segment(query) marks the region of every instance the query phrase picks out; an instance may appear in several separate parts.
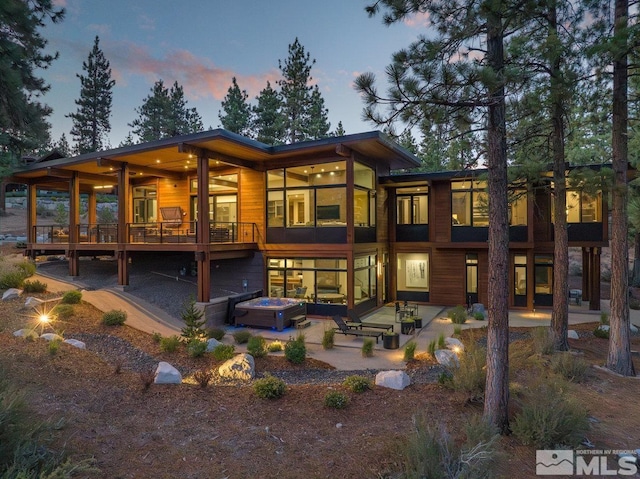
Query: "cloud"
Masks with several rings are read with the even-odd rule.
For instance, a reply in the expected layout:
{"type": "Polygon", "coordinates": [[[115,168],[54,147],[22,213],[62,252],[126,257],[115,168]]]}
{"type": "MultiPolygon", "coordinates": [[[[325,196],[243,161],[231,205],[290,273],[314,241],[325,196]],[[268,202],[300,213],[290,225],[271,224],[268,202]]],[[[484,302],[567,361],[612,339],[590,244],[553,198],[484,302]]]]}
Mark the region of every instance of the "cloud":
{"type": "Polygon", "coordinates": [[[404,22],[406,25],[412,28],[422,28],[430,26],[429,15],[427,12],[419,12],[414,14],[413,14],[405,19],[404,22]]]}
{"type": "Polygon", "coordinates": [[[187,98],[193,100],[213,97],[216,101],[223,99],[235,75],[241,89],[246,90],[252,100],[266,85],[267,81],[271,81],[272,85],[280,78],[279,70],[273,69],[259,75],[242,75],[231,69],[217,66],[211,59],[204,57],[199,57],[184,49],[167,50],[162,57],[154,57],[146,47],[132,42],[108,42],[102,47],[111,65],[114,77],[121,84],[126,84],[126,77],[132,75],[143,75],[152,83],[162,79],[167,87],[171,85],[176,81],[183,87],[187,98]]]}
{"type": "Polygon", "coordinates": [[[93,31],[100,36],[104,36],[108,35],[111,31],[111,26],[107,24],[90,24],[86,27],[88,31],[93,31]]]}
{"type": "Polygon", "coordinates": [[[155,19],[145,14],[140,14],[138,18],[139,22],[138,21],[138,26],[143,30],[149,30],[154,31],[156,28],[155,19]]]}

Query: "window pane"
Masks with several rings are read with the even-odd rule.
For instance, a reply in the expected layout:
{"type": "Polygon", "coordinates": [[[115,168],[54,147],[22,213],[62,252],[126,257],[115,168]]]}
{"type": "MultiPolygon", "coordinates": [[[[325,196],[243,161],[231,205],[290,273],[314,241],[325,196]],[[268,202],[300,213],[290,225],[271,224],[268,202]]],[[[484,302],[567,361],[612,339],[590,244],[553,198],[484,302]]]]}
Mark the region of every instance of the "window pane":
{"type": "Polygon", "coordinates": [[[527,199],[526,194],[518,194],[518,196],[511,202],[509,211],[510,215],[510,226],[527,226],[527,199]]]}
{"type": "Polygon", "coordinates": [[[287,221],[289,226],[313,226],[314,222],[313,190],[287,190],[287,221]]]}
{"type": "Polygon", "coordinates": [[[514,279],[515,283],[514,287],[516,295],[526,295],[526,266],[516,266],[515,269],[514,279]]]}
{"type": "Polygon", "coordinates": [[[275,170],[269,170],[267,173],[267,188],[284,188],[284,169],[277,169],[275,170]]]}
{"type": "Polygon", "coordinates": [[[308,165],[303,167],[292,167],[286,169],[286,178],[287,188],[309,186],[313,181],[311,177],[313,176],[312,170],[308,165]]]}
{"type": "Polygon", "coordinates": [[[579,192],[575,191],[567,191],[566,194],[567,220],[570,223],[576,223],[580,222],[580,206],[579,208],[580,200],[580,196],[579,192]]]}
{"type": "Polygon", "coordinates": [[[470,209],[470,192],[452,192],[452,225],[464,225],[471,226],[470,209]]]}
{"type": "Polygon", "coordinates": [[[478,272],[478,268],[477,265],[468,265],[466,268],[466,293],[478,293],[478,280],[477,276],[478,272]]]}
{"type": "Polygon", "coordinates": [[[346,226],[346,188],[323,188],[316,190],[316,199],[317,203],[316,212],[317,226],[346,226]]]}
{"type": "Polygon", "coordinates": [[[489,222],[488,209],[488,197],[487,193],[481,192],[474,192],[473,199],[474,199],[473,212],[473,227],[481,227],[488,226],[489,222]]]}
{"type": "Polygon", "coordinates": [[[355,226],[369,226],[369,190],[354,189],[354,222],[355,226]]]}
{"type": "Polygon", "coordinates": [[[397,197],[397,224],[411,224],[412,215],[411,214],[411,196],[403,196],[401,197],[397,197]]]}
{"type": "Polygon", "coordinates": [[[284,191],[269,191],[267,197],[267,223],[269,227],[284,227],[284,191]]]}
{"type": "Polygon", "coordinates": [[[425,195],[422,195],[413,197],[413,224],[428,224],[428,197],[425,195]]]}
{"type": "Polygon", "coordinates": [[[355,185],[370,189],[373,189],[375,186],[374,173],[372,169],[368,167],[357,162],[354,162],[354,179],[355,185]]]}
{"type": "Polygon", "coordinates": [[[601,222],[601,205],[600,201],[601,197],[599,193],[593,197],[583,193],[582,198],[582,222],[588,223],[591,222],[601,222]]]}
{"type": "Polygon", "coordinates": [[[545,266],[535,265],[535,293],[540,294],[552,294],[552,274],[553,270],[551,266],[545,266]]]}
{"type": "Polygon", "coordinates": [[[514,258],[514,264],[519,265],[526,265],[527,263],[527,259],[526,255],[515,255],[514,258]]]}
{"type": "Polygon", "coordinates": [[[466,189],[470,189],[471,187],[471,181],[452,181],[451,184],[451,189],[453,190],[466,189]]]}
{"type": "Polygon", "coordinates": [[[211,175],[209,179],[209,192],[233,192],[237,191],[238,187],[238,174],[226,174],[224,175],[211,175]]]}

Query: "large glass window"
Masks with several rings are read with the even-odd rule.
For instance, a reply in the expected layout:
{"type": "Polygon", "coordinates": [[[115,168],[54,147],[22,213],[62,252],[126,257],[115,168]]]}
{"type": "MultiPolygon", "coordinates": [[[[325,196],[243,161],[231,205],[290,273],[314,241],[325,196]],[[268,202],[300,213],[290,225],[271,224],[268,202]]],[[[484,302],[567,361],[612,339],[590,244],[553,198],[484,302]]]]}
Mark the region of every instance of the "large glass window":
{"type": "Polygon", "coordinates": [[[514,255],[514,290],[516,295],[527,295],[527,279],[526,275],[527,269],[527,259],[526,255],[514,255]]]}
{"type": "Polygon", "coordinates": [[[509,226],[527,226],[527,198],[526,191],[522,190],[516,190],[513,194],[509,204],[509,226]]]}
{"type": "Polygon", "coordinates": [[[376,256],[374,255],[357,256],[354,260],[354,302],[358,303],[376,296],[376,256]]]}
{"type": "Polygon", "coordinates": [[[400,188],[396,191],[397,197],[396,203],[397,211],[397,224],[428,224],[428,187],[422,186],[423,187],[400,188]]]}
{"type": "Polygon", "coordinates": [[[284,226],[284,191],[269,191],[267,195],[267,223],[269,227],[280,227],[284,226]]]}
{"type": "MultiPolygon", "coordinates": [[[[566,194],[566,211],[568,223],[597,223],[602,222],[602,197],[601,193],[589,194],[581,190],[567,189],[566,194]]],[[[555,217],[555,203],[552,201],[552,222],[555,217]]]]}
{"type": "MultiPolygon", "coordinates": [[[[224,174],[210,174],[208,187],[209,191],[209,220],[212,222],[219,222],[228,223],[237,222],[237,209],[238,173],[224,174]]],[[[197,221],[198,217],[197,202],[197,179],[193,177],[190,181],[191,199],[190,212],[192,221],[197,221]]]]}
{"type": "Polygon", "coordinates": [[[466,255],[466,290],[467,294],[478,294],[478,255],[474,253],[470,253],[466,255]]]}
{"type": "Polygon", "coordinates": [[[318,226],[346,226],[346,188],[316,188],[316,217],[318,226]]]}
{"type": "Polygon", "coordinates": [[[429,277],[429,253],[397,253],[397,290],[402,291],[413,291],[428,292],[430,284],[429,277]]]}
{"type": "Polygon", "coordinates": [[[155,185],[148,185],[146,186],[138,186],[133,188],[133,223],[152,223],[157,221],[157,189],[155,185]]]}
{"type": "Polygon", "coordinates": [[[536,255],[534,259],[535,267],[534,275],[535,277],[535,294],[552,294],[553,288],[553,255],[536,255]]]}
{"type": "Polygon", "coordinates": [[[452,193],[452,225],[457,226],[467,226],[484,227],[488,226],[488,196],[486,192],[486,181],[468,180],[462,181],[452,181],[451,185],[452,193]]]}
{"type": "Polygon", "coordinates": [[[286,210],[289,226],[306,226],[313,225],[315,220],[314,211],[314,199],[313,194],[314,190],[302,189],[293,189],[286,192],[287,209],[286,210]]]}

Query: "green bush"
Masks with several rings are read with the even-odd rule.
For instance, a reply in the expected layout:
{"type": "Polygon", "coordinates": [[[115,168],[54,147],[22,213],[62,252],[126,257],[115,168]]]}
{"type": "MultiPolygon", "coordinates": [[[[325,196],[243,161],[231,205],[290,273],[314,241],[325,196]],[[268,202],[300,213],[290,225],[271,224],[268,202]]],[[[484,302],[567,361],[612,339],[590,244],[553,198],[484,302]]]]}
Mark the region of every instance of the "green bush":
{"type": "Polygon", "coordinates": [[[414,341],[409,341],[405,346],[404,351],[404,355],[403,360],[406,362],[412,361],[414,358],[417,345],[418,344],[414,341]]]}
{"type": "Polygon", "coordinates": [[[34,275],[36,271],[36,268],[35,264],[30,261],[24,261],[22,262],[17,264],[16,267],[18,270],[22,272],[25,278],[29,277],[34,275]]]}
{"type": "Polygon", "coordinates": [[[372,381],[364,376],[358,375],[352,375],[345,378],[343,382],[343,385],[350,390],[355,393],[361,393],[366,391],[372,389],[372,381]]]}
{"type": "Polygon", "coordinates": [[[532,334],[534,349],[538,354],[547,355],[554,353],[554,343],[550,328],[545,326],[541,326],[539,327],[533,328],[532,334]]]}
{"type": "Polygon", "coordinates": [[[25,277],[22,272],[18,271],[11,271],[4,274],[0,277],[0,289],[18,288],[22,288],[24,283],[25,277]]]}
{"type": "Polygon", "coordinates": [[[345,393],[337,391],[330,391],[325,395],[324,400],[324,405],[327,407],[337,409],[342,409],[346,408],[349,403],[349,397],[345,393]]]}
{"type": "Polygon", "coordinates": [[[462,324],[466,322],[467,318],[467,312],[465,306],[459,305],[454,308],[450,309],[447,314],[448,318],[451,319],[452,323],[457,324],[462,324]]]}
{"type": "Polygon", "coordinates": [[[215,360],[220,361],[225,361],[230,359],[234,357],[235,353],[235,346],[230,344],[220,344],[211,352],[215,360]]]}
{"type": "Polygon", "coordinates": [[[586,410],[565,394],[566,385],[556,379],[545,381],[531,388],[523,401],[520,413],[516,415],[512,425],[512,430],[515,436],[525,445],[532,445],[539,449],[556,449],[562,447],[577,447],[582,441],[589,427],[586,410]]]}
{"type": "Polygon", "coordinates": [[[185,327],[182,328],[181,333],[182,337],[189,341],[195,339],[200,340],[206,337],[206,334],[204,326],[206,323],[206,318],[204,318],[204,312],[196,307],[195,301],[191,299],[184,304],[181,313],[181,318],[185,323],[185,327]]]}
{"type": "Polygon", "coordinates": [[[23,284],[23,291],[26,293],[45,293],[47,289],[47,284],[37,280],[30,281],[26,279],[23,284]]]}
{"type": "Polygon", "coordinates": [[[60,348],[62,341],[61,339],[55,338],[48,342],[48,348],[49,354],[53,356],[57,354],[60,348]]]}
{"type": "Polygon", "coordinates": [[[286,386],[285,382],[267,373],[264,377],[254,381],[253,388],[257,396],[263,399],[277,399],[282,397],[286,391],[286,386]]]}
{"type": "Polygon", "coordinates": [[[333,329],[326,329],[323,334],[322,343],[323,348],[326,350],[333,349],[334,345],[335,335],[335,330],[333,329]]]}
{"type": "Polygon", "coordinates": [[[306,346],[304,340],[304,336],[300,335],[296,339],[287,342],[284,349],[285,353],[285,358],[290,362],[294,364],[300,364],[304,362],[306,358],[306,346]]]}
{"type": "Polygon", "coordinates": [[[207,338],[213,338],[219,341],[225,336],[225,330],[220,328],[208,328],[206,331],[207,338]]]}
{"type": "Polygon", "coordinates": [[[247,345],[247,352],[254,357],[257,358],[265,357],[267,354],[266,344],[266,340],[260,335],[256,335],[249,338],[247,345]]]}
{"type": "Polygon", "coordinates": [[[281,342],[277,340],[275,340],[270,343],[267,348],[269,352],[279,352],[283,350],[283,346],[281,342]]]}
{"type": "Polygon", "coordinates": [[[600,324],[603,325],[609,325],[610,323],[608,314],[605,312],[601,312],[600,317],[600,324]]]}
{"type": "Polygon", "coordinates": [[[484,313],[480,312],[475,312],[474,314],[473,312],[473,317],[475,320],[482,321],[486,318],[485,317],[484,313]]]}
{"type": "Polygon", "coordinates": [[[154,342],[159,344],[160,343],[162,339],[162,335],[158,332],[154,332],[152,335],[152,339],[154,342]]]}
{"type": "Polygon", "coordinates": [[[444,334],[445,333],[440,333],[440,335],[438,337],[438,341],[437,343],[438,349],[446,349],[447,347],[446,340],[444,334]]]}
{"type": "Polygon", "coordinates": [[[175,352],[181,344],[180,338],[176,335],[173,335],[169,337],[163,337],[160,341],[160,350],[164,352],[171,353],[175,352]]]}
{"type": "Polygon", "coordinates": [[[77,290],[71,290],[64,293],[61,302],[64,304],[79,304],[82,298],[82,292],[77,290]]]}
{"type": "Polygon", "coordinates": [[[436,478],[440,479],[467,478],[484,478],[493,477],[493,467],[499,439],[499,435],[494,427],[478,418],[472,417],[465,426],[466,440],[462,443],[455,441],[443,425],[434,428],[424,416],[414,417],[414,431],[400,448],[403,467],[402,477],[411,478],[436,478]]]}
{"type": "Polygon", "coordinates": [[[237,331],[233,333],[234,341],[235,339],[236,344],[245,344],[248,342],[252,335],[250,331],[244,330],[240,330],[242,331],[237,331]]]}
{"type": "Polygon", "coordinates": [[[430,341],[427,348],[427,352],[432,356],[435,356],[435,352],[438,348],[437,347],[437,339],[436,341],[435,339],[430,341]]]}
{"type": "Polygon", "coordinates": [[[112,311],[105,312],[102,317],[102,324],[109,326],[121,326],[126,322],[127,316],[126,312],[119,310],[110,310],[112,311]]]}
{"type": "Polygon", "coordinates": [[[609,339],[609,337],[610,333],[608,329],[604,329],[599,326],[598,325],[593,332],[594,336],[600,338],[605,339],[609,339]]]}
{"type": "Polygon", "coordinates": [[[454,326],[454,330],[453,334],[456,336],[457,336],[461,335],[462,329],[463,328],[459,325],[455,325],[457,326],[454,326]]]}
{"type": "Polygon", "coordinates": [[[464,352],[458,355],[459,366],[451,369],[451,380],[450,384],[453,389],[458,391],[462,391],[467,394],[470,401],[478,401],[484,399],[484,394],[486,378],[486,350],[474,341],[470,341],[464,352]]]}
{"type": "Polygon", "coordinates": [[[566,379],[570,381],[581,382],[586,378],[589,365],[584,359],[577,357],[569,352],[563,352],[553,355],[551,362],[551,367],[553,371],[561,375],[566,379]]]}
{"type": "Polygon", "coordinates": [[[69,304],[58,304],[53,308],[52,313],[57,319],[62,320],[66,320],[70,318],[74,315],[75,310],[73,305],[69,304]]]}
{"type": "Polygon", "coordinates": [[[364,338],[363,340],[363,344],[361,350],[362,356],[365,357],[373,357],[374,353],[374,339],[372,338],[364,338]]]}
{"type": "Polygon", "coordinates": [[[208,344],[208,342],[197,339],[191,339],[187,344],[187,352],[189,356],[195,358],[203,356],[206,352],[208,344]]]}

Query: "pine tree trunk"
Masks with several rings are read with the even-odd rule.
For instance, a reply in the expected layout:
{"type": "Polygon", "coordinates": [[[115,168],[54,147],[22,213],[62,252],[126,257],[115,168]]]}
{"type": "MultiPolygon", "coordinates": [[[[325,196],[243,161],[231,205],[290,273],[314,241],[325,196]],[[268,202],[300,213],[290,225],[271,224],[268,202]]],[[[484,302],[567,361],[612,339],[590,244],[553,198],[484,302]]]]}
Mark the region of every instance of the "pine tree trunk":
{"type": "MultiPolygon", "coordinates": [[[[550,76],[552,135],[555,215],[554,222],[554,252],[553,305],[551,325],[555,349],[565,351],[569,350],[568,339],[568,245],[567,216],[566,207],[566,188],[564,134],[564,89],[561,68],[561,53],[557,53],[555,58],[551,59],[551,72],[550,76]]],[[[555,7],[551,6],[549,14],[549,36],[555,37],[557,33],[557,13],[555,7]]]]}
{"type": "Polygon", "coordinates": [[[508,268],[509,258],[508,245],[509,241],[508,220],[507,179],[506,138],[504,87],[501,83],[503,76],[503,34],[502,19],[499,11],[488,8],[487,21],[487,59],[496,76],[498,85],[493,86],[490,92],[490,105],[488,109],[488,131],[487,135],[488,153],[489,234],[488,251],[488,317],[487,346],[487,373],[484,406],[484,417],[503,433],[509,432],[508,412],[508,341],[509,335],[508,312],[508,268]]]}
{"type": "MultiPolygon", "coordinates": [[[[627,139],[628,115],[627,92],[627,56],[625,39],[621,50],[614,53],[613,80],[613,102],[612,143],[614,182],[612,190],[611,258],[611,302],[609,350],[606,364],[609,369],[625,376],[635,375],[630,348],[630,326],[628,302],[628,247],[627,232],[628,228],[627,207],[628,186],[627,179],[628,146],[627,139]]],[[[628,7],[628,0],[616,0],[614,36],[627,35],[624,31],[627,25],[628,7]]]]}

